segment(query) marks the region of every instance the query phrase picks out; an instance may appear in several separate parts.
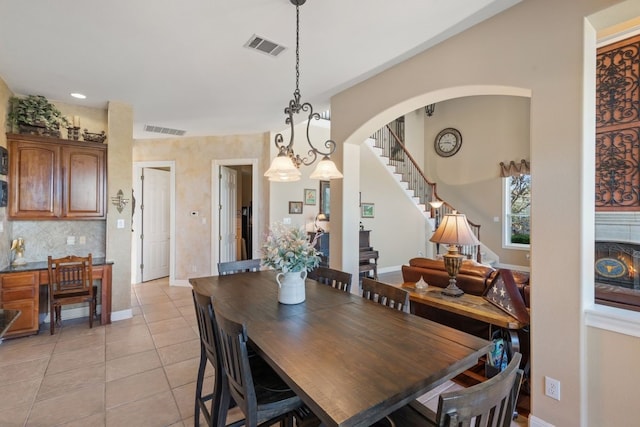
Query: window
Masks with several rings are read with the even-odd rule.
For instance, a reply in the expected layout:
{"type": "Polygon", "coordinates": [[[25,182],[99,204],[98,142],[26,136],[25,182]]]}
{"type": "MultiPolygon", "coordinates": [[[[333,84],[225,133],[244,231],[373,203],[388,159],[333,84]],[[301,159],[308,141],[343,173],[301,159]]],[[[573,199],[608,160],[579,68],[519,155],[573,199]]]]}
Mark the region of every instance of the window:
{"type": "Polygon", "coordinates": [[[503,190],[504,223],[503,234],[503,248],[529,250],[530,246],[530,217],[531,195],[531,175],[527,174],[508,176],[503,178],[504,185],[503,190]]]}

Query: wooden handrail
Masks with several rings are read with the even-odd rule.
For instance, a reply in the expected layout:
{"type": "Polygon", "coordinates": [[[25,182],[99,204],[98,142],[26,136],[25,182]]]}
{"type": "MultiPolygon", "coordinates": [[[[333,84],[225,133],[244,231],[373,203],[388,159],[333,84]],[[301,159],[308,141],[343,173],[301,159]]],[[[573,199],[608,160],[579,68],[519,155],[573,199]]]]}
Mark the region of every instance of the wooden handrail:
{"type": "MultiPolygon", "coordinates": [[[[436,211],[433,207],[429,206],[430,212],[433,218],[434,214],[443,216],[456,210],[454,207],[442,199],[437,193],[437,184],[429,181],[415,160],[408,151],[400,136],[388,124],[372,135],[372,139],[374,139],[376,148],[382,149],[383,156],[389,158],[389,164],[395,167],[396,171],[402,175],[404,181],[408,183],[409,189],[413,190],[415,195],[425,207],[429,201],[436,200],[443,200],[443,205],[436,211]]],[[[481,262],[480,245],[474,245],[476,246],[462,247],[462,253],[472,257],[473,250],[476,252],[475,257],[478,262],[481,262]]],[[[480,241],[480,225],[468,220],[474,234],[480,241]]]]}

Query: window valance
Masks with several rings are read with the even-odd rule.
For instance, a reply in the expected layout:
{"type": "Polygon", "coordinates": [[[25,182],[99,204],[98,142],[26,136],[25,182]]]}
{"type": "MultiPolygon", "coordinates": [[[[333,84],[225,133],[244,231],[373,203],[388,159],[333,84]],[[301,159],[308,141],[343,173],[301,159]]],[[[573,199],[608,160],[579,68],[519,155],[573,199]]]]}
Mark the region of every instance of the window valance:
{"type": "Polygon", "coordinates": [[[515,176],[522,175],[526,175],[530,174],[530,162],[523,159],[518,163],[512,160],[507,164],[500,162],[500,166],[501,170],[500,176],[504,178],[505,177],[515,176]]]}

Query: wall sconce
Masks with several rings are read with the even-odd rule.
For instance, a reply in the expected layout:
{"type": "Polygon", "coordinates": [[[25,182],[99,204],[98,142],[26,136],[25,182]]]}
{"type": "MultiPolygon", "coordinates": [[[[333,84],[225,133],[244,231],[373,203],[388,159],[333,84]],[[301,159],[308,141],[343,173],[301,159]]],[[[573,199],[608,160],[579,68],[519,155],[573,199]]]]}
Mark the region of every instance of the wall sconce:
{"type": "Polygon", "coordinates": [[[112,202],[112,203],[117,209],[119,213],[123,213],[122,212],[126,205],[129,201],[129,199],[123,197],[124,195],[123,191],[120,189],[117,194],[116,196],[111,198],[112,202]]]}

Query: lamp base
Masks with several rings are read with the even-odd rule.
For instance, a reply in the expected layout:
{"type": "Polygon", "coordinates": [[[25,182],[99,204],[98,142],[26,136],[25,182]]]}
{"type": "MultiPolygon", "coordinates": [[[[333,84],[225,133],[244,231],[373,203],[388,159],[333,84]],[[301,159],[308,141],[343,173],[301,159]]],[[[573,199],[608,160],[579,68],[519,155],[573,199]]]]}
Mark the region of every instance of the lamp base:
{"type": "Polygon", "coordinates": [[[451,284],[444,289],[440,292],[444,295],[455,297],[459,297],[463,295],[465,291],[463,291],[454,284],[453,287],[451,284]]]}

